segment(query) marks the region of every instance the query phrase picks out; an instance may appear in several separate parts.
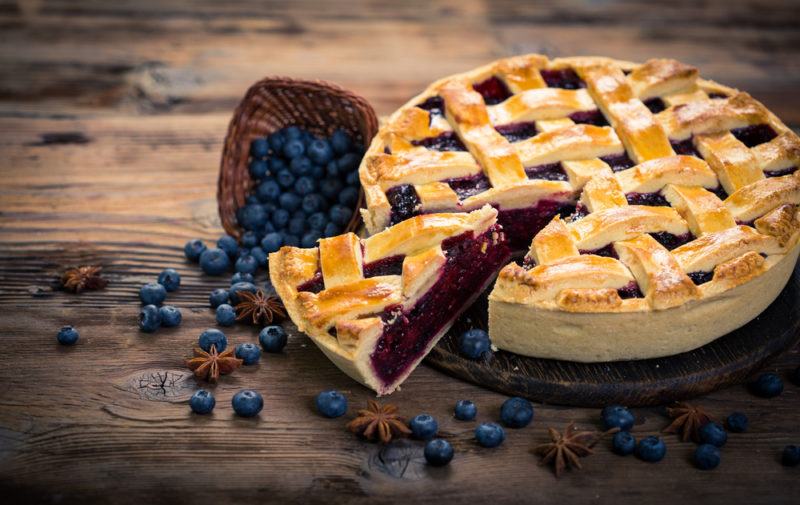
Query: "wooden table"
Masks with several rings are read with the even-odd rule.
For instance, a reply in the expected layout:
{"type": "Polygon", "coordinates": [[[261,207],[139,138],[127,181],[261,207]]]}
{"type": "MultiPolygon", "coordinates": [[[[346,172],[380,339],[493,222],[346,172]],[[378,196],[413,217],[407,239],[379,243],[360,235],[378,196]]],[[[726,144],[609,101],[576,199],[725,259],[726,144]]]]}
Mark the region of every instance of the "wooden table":
{"type": "MultiPolygon", "coordinates": [[[[702,473],[689,462],[694,446],[667,435],[668,456],[658,465],[612,455],[605,441],[579,472],[569,472],[558,481],[528,451],[546,439],[546,428],[576,421],[584,428],[600,427],[598,410],[537,405],[534,423],[524,430],[509,430],[505,444],[496,450],[479,449],[472,437],[473,424],[452,419],[454,401],[469,397],[479,405],[479,421],[496,420],[504,397],[421,366],[391,399],[409,416],[426,411],[438,417],[443,435],[453,443],[457,456],[447,468],[427,468],[415,442],[384,450],[344,432],[345,419],[326,420],[316,414],[311,403],[317,392],[334,387],[348,395],[352,411],[372,396],[332,366],[306,337],[293,333],[283,355],[266,355],[259,366],[239,370],[215,388],[219,407],[208,418],[191,415],[186,401],[196,385],[183,365],[201,329],[214,325],[206,294],[227,281],[206,277],[183,259],[182,244],[193,236],[213,241],[220,233],[215,197],[220,149],[231,110],[250,83],[269,73],[333,80],[367,97],[385,115],[435,78],[516,53],[543,52],[553,56],[597,53],[639,61],[655,56],[670,56],[701,67],[703,75],[749,91],[790,124],[800,126],[800,10],[794,2],[673,1],[664,6],[628,1],[556,1],[530,5],[517,1],[313,2],[197,2],[122,0],[112,2],[0,1],[0,342],[0,498],[6,503],[220,503],[224,502],[391,503],[410,498],[414,503],[591,502],[638,503],[798,503],[800,469],[780,466],[781,447],[800,442],[800,388],[789,383],[781,397],[765,401],[736,386],[696,401],[721,419],[736,409],[749,414],[750,433],[731,435],[718,470],[702,473]],[[183,276],[182,288],[168,299],[184,311],[182,326],[147,336],[136,329],[137,289],[165,267],[176,267],[183,276]],[[73,295],[53,289],[55,278],[67,265],[102,264],[111,283],[106,290],[73,295]],[[228,403],[235,390],[255,387],[265,396],[265,409],[258,419],[235,418],[228,403]],[[78,327],[82,338],[74,349],[57,345],[54,334],[65,323],[78,327]]],[[[668,423],[661,409],[637,409],[636,435],[656,434],[668,423]]],[[[800,364],[796,350],[769,367],[784,373],[800,364]]],[[[234,343],[255,340],[256,331],[240,326],[227,332],[234,343]]]]}

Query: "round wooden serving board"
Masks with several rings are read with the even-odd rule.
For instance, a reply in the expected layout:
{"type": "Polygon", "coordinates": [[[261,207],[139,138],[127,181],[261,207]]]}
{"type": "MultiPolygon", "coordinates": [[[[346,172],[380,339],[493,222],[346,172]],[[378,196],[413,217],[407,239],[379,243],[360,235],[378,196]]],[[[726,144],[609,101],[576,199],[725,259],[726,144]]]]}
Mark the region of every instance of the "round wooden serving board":
{"type": "Polygon", "coordinates": [[[776,300],[758,317],[746,325],[694,351],[660,359],[598,363],[580,363],[527,357],[502,351],[492,353],[484,359],[473,361],[463,358],[458,351],[458,335],[470,327],[487,328],[487,297],[486,293],[458,320],[427,357],[427,362],[451,375],[509,395],[522,396],[539,402],[583,406],[599,406],[615,403],[631,406],[656,405],[700,395],[730,385],[742,382],[765,362],[793,346],[800,338],[800,267],[797,267],[787,285],[776,300]]]}

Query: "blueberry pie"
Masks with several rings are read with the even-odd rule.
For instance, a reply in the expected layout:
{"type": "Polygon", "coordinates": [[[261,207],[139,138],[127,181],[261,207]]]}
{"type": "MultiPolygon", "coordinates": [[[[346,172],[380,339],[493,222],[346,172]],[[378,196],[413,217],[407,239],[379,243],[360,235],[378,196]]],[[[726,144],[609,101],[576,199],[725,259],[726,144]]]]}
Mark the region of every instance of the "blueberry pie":
{"type": "Polygon", "coordinates": [[[488,205],[468,213],[439,213],[414,216],[363,240],[351,233],[319,240],[317,248],[284,247],[269,256],[270,277],[290,316],[300,330],[305,332],[336,365],[356,380],[373,389],[381,395],[391,393],[411,372],[456,319],[488,285],[510,258],[511,252],[504,234],[497,222],[498,211],[488,205]]]}

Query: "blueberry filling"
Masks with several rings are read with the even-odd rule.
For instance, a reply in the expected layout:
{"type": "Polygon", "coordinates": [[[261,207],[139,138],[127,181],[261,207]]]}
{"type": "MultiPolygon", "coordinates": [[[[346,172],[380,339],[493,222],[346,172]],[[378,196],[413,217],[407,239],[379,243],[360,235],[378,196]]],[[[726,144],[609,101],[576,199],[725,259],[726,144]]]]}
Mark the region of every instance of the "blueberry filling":
{"type": "Polygon", "coordinates": [[[643,102],[646,107],[652,112],[650,113],[656,114],[666,109],[666,105],[661,98],[655,97],[656,98],[651,98],[643,102]]]}
{"type": "Polygon", "coordinates": [[[634,166],[634,162],[629,158],[626,152],[616,155],[610,155],[599,158],[610,166],[613,172],[617,172],[628,169],[634,166]]]}
{"type": "Polygon", "coordinates": [[[572,68],[565,68],[564,69],[550,70],[540,70],[540,74],[550,88],[574,89],[585,88],[585,83],[572,68]]]}
{"type": "Polygon", "coordinates": [[[306,292],[317,293],[321,292],[324,288],[324,283],[321,271],[317,271],[314,276],[309,280],[297,286],[297,291],[302,292],[306,292]]]}
{"type": "Polygon", "coordinates": [[[710,281],[713,277],[713,272],[705,272],[699,271],[697,272],[690,272],[688,275],[695,285],[700,285],[710,281]]]}
{"type": "Polygon", "coordinates": [[[708,95],[710,99],[723,99],[728,98],[728,95],[724,93],[720,92],[709,92],[708,95]]]}
{"type": "Polygon", "coordinates": [[[687,139],[680,141],[670,140],[671,145],[676,154],[681,155],[690,155],[702,159],[702,157],[695,147],[691,137],[687,139]]]}
{"type": "Polygon", "coordinates": [[[511,123],[504,125],[497,126],[494,128],[510,142],[517,142],[535,136],[537,133],[535,126],[535,122],[518,122],[516,123],[511,123]]]}
{"type": "Polygon", "coordinates": [[[364,278],[369,278],[378,276],[393,275],[402,275],[402,267],[405,256],[403,255],[396,255],[390,257],[384,258],[370,263],[364,264],[363,269],[364,278]]]}
{"type": "Polygon", "coordinates": [[[653,238],[667,249],[670,250],[674,249],[694,239],[693,235],[690,233],[679,235],[675,235],[665,232],[656,232],[650,234],[653,238]]]}
{"type": "Polygon", "coordinates": [[[423,146],[431,150],[438,151],[465,151],[467,150],[459,137],[452,131],[445,132],[436,137],[431,137],[420,140],[415,140],[410,143],[416,146],[423,146]]]}
{"type": "Polygon", "coordinates": [[[512,249],[518,251],[528,249],[534,235],[543,229],[552,219],[555,215],[568,216],[574,212],[575,208],[574,203],[550,200],[540,200],[534,206],[525,208],[504,210],[500,209],[498,215],[498,221],[509,238],[512,249]]]}
{"type": "Polygon", "coordinates": [[[626,198],[629,204],[633,205],[656,206],[669,206],[669,203],[663,195],[657,192],[651,193],[637,193],[634,192],[626,194],[626,198]]]}
{"type": "Polygon", "coordinates": [[[482,96],[486,105],[492,105],[503,102],[512,95],[505,83],[495,75],[481,82],[473,85],[473,89],[482,96]]]}
{"type": "Polygon", "coordinates": [[[724,201],[729,195],[728,194],[725,190],[722,185],[719,185],[715,188],[708,191],[710,191],[716,195],[719,199],[724,201]]]}
{"type": "Polygon", "coordinates": [[[574,222],[579,220],[585,217],[590,213],[584,204],[579,201],[575,207],[575,208],[573,213],[566,217],[567,222],[574,222]]]}
{"type": "Polygon", "coordinates": [[[566,181],[568,177],[560,162],[542,165],[524,169],[529,179],[540,179],[558,181],[566,181]]]}
{"type": "Polygon", "coordinates": [[[536,266],[536,262],[534,258],[530,256],[527,255],[522,259],[520,267],[521,266],[526,270],[530,270],[536,266]]]}
{"type": "Polygon", "coordinates": [[[576,112],[568,116],[570,119],[576,123],[581,124],[589,124],[597,126],[608,126],[609,124],[604,115],[600,112],[599,108],[594,110],[576,112]]]}
{"type": "Polygon", "coordinates": [[[386,326],[370,358],[372,367],[379,378],[386,386],[398,380],[408,369],[425,352],[433,337],[454,320],[471,302],[501,267],[506,264],[511,254],[506,242],[497,242],[493,237],[499,230],[496,225],[477,238],[469,232],[445,241],[441,244],[447,258],[437,282],[417,302],[411,310],[404,310],[399,306],[387,307],[381,316],[386,326]]]}
{"type": "Polygon", "coordinates": [[[415,106],[419,108],[425,110],[429,112],[431,117],[436,116],[444,116],[444,101],[442,97],[438,96],[433,96],[418,104],[415,106]]]}
{"type": "Polygon", "coordinates": [[[391,213],[390,220],[391,224],[395,224],[419,214],[420,200],[413,186],[407,184],[394,187],[388,190],[386,195],[391,207],[391,213]]]}
{"type": "Polygon", "coordinates": [[[799,168],[796,166],[792,167],[780,170],[768,172],[764,172],[766,177],[777,177],[782,176],[789,175],[795,172],[799,168]]]}
{"type": "Polygon", "coordinates": [[[744,144],[749,148],[768,142],[777,136],[776,132],[767,124],[757,124],[731,130],[731,134],[744,144]]]}
{"type": "Polygon", "coordinates": [[[625,286],[617,290],[618,295],[623,299],[638,298],[643,298],[643,295],[636,281],[632,281],[625,286]]]}
{"type": "Polygon", "coordinates": [[[593,255],[613,258],[618,260],[618,256],[613,246],[613,243],[610,243],[600,248],[591,250],[580,250],[579,253],[582,254],[589,254],[593,255]]]}
{"type": "Polygon", "coordinates": [[[461,177],[457,179],[447,179],[445,181],[456,194],[459,200],[463,200],[465,199],[483,192],[492,187],[492,183],[482,174],[473,175],[466,177],[461,177]]]}

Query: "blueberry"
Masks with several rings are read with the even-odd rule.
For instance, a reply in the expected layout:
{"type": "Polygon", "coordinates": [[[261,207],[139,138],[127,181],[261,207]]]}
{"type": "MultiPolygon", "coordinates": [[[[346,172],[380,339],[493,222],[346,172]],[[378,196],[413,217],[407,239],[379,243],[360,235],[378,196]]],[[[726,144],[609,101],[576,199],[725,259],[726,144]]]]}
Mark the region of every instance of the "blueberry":
{"type": "Polygon", "coordinates": [[[340,204],[349,208],[354,208],[358,200],[359,193],[357,188],[351,186],[343,189],[339,195],[338,200],[340,204]]]}
{"type": "Polygon", "coordinates": [[[427,440],[433,438],[436,434],[438,430],[438,423],[435,418],[428,414],[419,414],[410,420],[409,425],[413,437],[420,440],[427,440]]]}
{"type": "Polygon", "coordinates": [[[300,238],[296,235],[289,234],[285,234],[284,237],[284,241],[287,246],[298,247],[299,247],[300,243],[300,238]]]}
{"type": "Polygon", "coordinates": [[[336,390],[322,391],[317,395],[315,401],[318,412],[325,417],[330,418],[336,418],[345,414],[348,406],[347,400],[345,396],[336,390]]]}
{"type": "Polygon", "coordinates": [[[229,291],[223,288],[219,288],[212,291],[209,297],[209,303],[212,308],[216,308],[220,305],[229,301],[229,291]]]}
{"type": "Polygon", "coordinates": [[[217,247],[226,253],[230,258],[236,257],[238,253],[239,247],[237,240],[233,237],[227,234],[221,236],[217,241],[217,247]]]}
{"type": "Polygon", "coordinates": [[[717,447],[721,447],[727,442],[727,433],[721,425],[715,422],[709,422],[699,428],[698,434],[701,442],[706,444],[710,444],[717,447]]]}
{"type": "Polygon", "coordinates": [[[339,172],[338,164],[336,160],[332,160],[326,164],[326,172],[329,178],[337,178],[341,175],[339,172]]]}
{"type": "Polygon", "coordinates": [[[236,259],[235,268],[236,272],[247,273],[252,274],[256,272],[258,268],[258,261],[248,252],[236,259]]]}
{"type": "Polygon", "coordinates": [[[702,444],[697,447],[694,453],[693,459],[696,467],[702,470],[708,470],[716,468],[720,462],[720,451],[715,445],[705,443],[707,444],[702,444]]]}
{"type": "Polygon", "coordinates": [[[735,433],[739,433],[746,432],[748,428],[748,419],[746,415],[742,413],[738,412],[734,412],[728,416],[726,420],[726,425],[728,430],[735,433]]]}
{"type": "Polygon", "coordinates": [[[329,222],[326,225],[323,232],[324,237],[331,237],[339,235],[342,233],[342,228],[337,225],[337,224],[329,222]]]}
{"type": "Polygon", "coordinates": [[[337,162],[338,167],[340,173],[348,173],[358,168],[360,161],[360,156],[356,154],[352,153],[345,153],[337,162]]]}
{"type": "Polygon", "coordinates": [[[263,234],[265,235],[269,233],[273,233],[278,231],[272,223],[271,221],[268,221],[265,225],[263,229],[263,234]]]}
{"type": "Polygon", "coordinates": [[[220,249],[212,248],[203,252],[200,258],[200,266],[205,273],[209,275],[220,275],[226,272],[230,267],[230,259],[226,253],[220,249]]]}
{"type": "Polygon", "coordinates": [[[283,132],[277,132],[272,134],[268,138],[268,142],[271,149],[276,152],[281,152],[285,141],[285,137],[283,132]]]}
{"type": "Polygon", "coordinates": [[[425,444],[424,451],[424,455],[427,462],[433,466],[445,466],[453,459],[454,451],[450,443],[442,439],[432,439],[425,444]]]}
{"type": "Polygon", "coordinates": [[[646,462],[657,462],[663,459],[666,453],[666,447],[663,440],[659,437],[653,436],[647,436],[639,441],[635,451],[637,457],[646,462]]]}
{"type": "Polygon", "coordinates": [[[475,328],[466,331],[460,335],[459,345],[460,353],[469,359],[475,360],[478,359],[491,350],[491,342],[487,332],[479,328],[475,328]]]}
{"type": "Polygon", "coordinates": [[[503,403],[500,414],[501,420],[506,426],[513,428],[522,428],[526,426],[532,421],[534,414],[534,410],[532,405],[528,400],[518,397],[511,397],[503,403]]]}
{"type": "Polygon", "coordinates": [[[268,216],[263,207],[259,204],[250,204],[243,207],[240,223],[246,230],[256,230],[261,229],[267,220],[268,216]]]}
{"type": "Polygon", "coordinates": [[[287,127],[283,129],[283,134],[287,140],[298,139],[302,139],[304,131],[298,126],[293,125],[287,127]]]}
{"type": "Polygon", "coordinates": [[[312,164],[311,160],[307,157],[303,156],[299,156],[291,160],[290,167],[291,172],[296,176],[305,176],[310,174],[312,170],[312,164]]]}
{"type": "Polygon", "coordinates": [[[265,352],[278,353],[282,351],[287,342],[287,336],[285,331],[281,326],[275,325],[271,325],[262,329],[259,335],[259,342],[265,352]]]}
{"type": "Polygon", "coordinates": [[[142,305],[161,305],[166,298],[166,290],[164,286],[158,283],[149,283],[142,286],[140,289],[139,295],[142,305]]]}
{"type": "Polygon", "coordinates": [[[248,195],[245,199],[246,204],[256,204],[260,203],[260,202],[257,196],[250,194],[252,195],[248,195]]]}
{"type": "Polygon", "coordinates": [[[625,456],[633,453],[636,446],[636,441],[634,436],[628,431],[620,431],[615,433],[612,440],[612,448],[613,452],[619,455],[625,456]]]}
{"type": "Polygon", "coordinates": [[[263,407],[263,398],[259,393],[253,390],[241,390],[234,395],[232,399],[232,406],[236,414],[242,417],[253,417],[259,414],[263,407]]]}
{"type": "Polygon", "coordinates": [[[335,153],[341,155],[349,151],[352,144],[351,136],[345,131],[341,129],[337,129],[332,135],[330,139],[330,143],[335,153]]]}
{"type": "Polygon", "coordinates": [[[454,414],[455,418],[459,420],[466,421],[471,421],[476,417],[477,413],[477,407],[472,401],[468,400],[460,400],[455,404],[454,414]]]}
{"type": "Polygon", "coordinates": [[[308,176],[303,176],[298,178],[294,185],[294,191],[299,195],[303,196],[311,194],[316,190],[316,185],[315,180],[308,176]]]}
{"type": "Polygon", "coordinates": [[[158,283],[164,286],[167,292],[171,292],[175,291],[179,288],[181,280],[180,274],[175,270],[171,268],[167,268],[160,273],[158,277],[158,283]]]}
{"type": "Polygon", "coordinates": [[[353,172],[349,173],[346,177],[345,181],[347,185],[356,187],[358,186],[360,182],[358,170],[353,172]]]}
{"type": "Polygon", "coordinates": [[[269,144],[267,138],[260,137],[252,140],[250,147],[250,154],[255,158],[263,158],[267,156],[269,152],[269,144]]]}
{"type": "Polygon", "coordinates": [[[279,198],[279,204],[281,208],[285,209],[290,212],[293,212],[300,208],[302,199],[298,194],[292,193],[283,193],[279,198]]]}
{"type": "Polygon", "coordinates": [[[346,207],[337,204],[332,206],[329,211],[329,216],[331,222],[340,226],[346,226],[349,222],[353,214],[351,210],[346,207]]]}
{"type": "Polygon", "coordinates": [[[216,309],[215,315],[216,321],[218,325],[226,327],[233,326],[236,321],[236,314],[235,310],[231,305],[227,304],[220,304],[216,309]]]}
{"type": "Polygon", "coordinates": [[[231,277],[230,284],[233,285],[241,282],[254,283],[254,276],[250,273],[237,272],[231,277]]]}
{"type": "Polygon", "coordinates": [[[601,413],[605,428],[607,430],[614,428],[618,428],[623,431],[629,431],[633,426],[635,422],[635,418],[631,412],[626,407],[619,405],[611,405],[604,408],[601,413]]]}
{"type": "Polygon", "coordinates": [[[275,176],[278,184],[281,188],[285,189],[289,189],[293,186],[296,179],[294,175],[287,169],[283,169],[278,172],[275,176]]]}
{"type": "Polygon", "coordinates": [[[261,182],[256,188],[256,195],[261,202],[265,203],[273,201],[278,198],[282,191],[281,186],[274,180],[269,180],[261,182]]]}
{"type": "Polygon", "coordinates": [[[155,305],[146,305],[140,309],[138,318],[138,322],[140,330],[147,333],[155,332],[161,325],[161,318],[159,308],[155,305]]]}
{"type": "Polygon", "coordinates": [[[499,446],[506,439],[505,430],[499,425],[495,423],[481,423],[476,428],[474,433],[477,443],[483,447],[492,448],[499,446]]]}
{"type": "Polygon", "coordinates": [[[74,327],[70,326],[63,326],[59,331],[57,335],[57,339],[60,344],[65,345],[74,345],[78,341],[79,337],[79,333],[74,327]]]}
{"type": "Polygon", "coordinates": [[[272,222],[274,226],[278,229],[283,229],[287,224],[290,218],[290,214],[288,210],[280,208],[275,211],[272,216],[272,222]]]}
{"type": "Polygon", "coordinates": [[[195,262],[199,261],[200,255],[206,250],[206,246],[200,239],[194,239],[187,242],[184,247],[184,253],[187,259],[191,261],[195,262]]]}
{"type": "Polygon", "coordinates": [[[305,145],[301,140],[297,139],[293,139],[285,143],[283,147],[283,153],[285,157],[290,159],[305,155],[305,145]]]}
{"type": "Polygon", "coordinates": [[[287,231],[291,234],[301,236],[305,229],[306,223],[305,219],[301,218],[291,218],[288,224],[287,231]]]}
{"type": "Polygon", "coordinates": [[[237,305],[243,301],[239,296],[239,293],[243,291],[247,291],[255,294],[258,290],[256,286],[252,283],[246,282],[240,282],[231,286],[229,293],[229,297],[230,301],[233,306],[237,305]]]}
{"type": "Polygon", "coordinates": [[[344,186],[342,182],[337,179],[329,178],[321,181],[319,186],[319,190],[322,195],[326,198],[331,201],[338,201],[338,196],[344,186]]]}
{"type": "Polygon", "coordinates": [[[200,389],[194,393],[190,399],[189,405],[192,411],[197,414],[204,415],[209,413],[215,408],[215,399],[212,393],[208,391],[200,389]]]}
{"type": "Polygon", "coordinates": [[[771,398],[780,395],[783,390],[783,381],[776,373],[764,373],[759,375],[755,381],[751,383],[751,390],[758,396],[766,398],[771,398]]]}
{"type": "Polygon", "coordinates": [[[325,210],[327,207],[327,203],[325,199],[322,195],[315,193],[305,195],[302,199],[301,207],[306,213],[310,214],[314,214],[321,210],[325,210]]]}
{"type": "MultiPolygon", "coordinates": [[[[307,220],[310,229],[320,231],[324,230],[325,226],[328,222],[327,215],[322,212],[315,212],[310,215],[307,220]]],[[[313,196],[312,194],[308,196],[313,196]]]]}
{"type": "Polygon", "coordinates": [[[266,252],[260,247],[254,247],[250,249],[250,254],[255,258],[257,262],[259,267],[265,267],[268,262],[268,257],[266,252]]]}
{"type": "Polygon", "coordinates": [[[246,231],[241,238],[241,243],[243,247],[248,249],[257,246],[259,243],[260,239],[257,233],[253,231],[246,231]]]}
{"type": "Polygon", "coordinates": [[[260,360],[261,350],[254,343],[244,343],[236,346],[235,351],[235,356],[243,361],[243,364],[248,366],[256,364],[260,360]]]}
{"type": "Polygon", "coordinates": [[[312,231],[305,234],[301,238],[300,247],[305,248],[312,248],[317,245],[317,241],[320,237],[319,231],[312,231]]]}
{"type": "Polygon", "coordinates": [[[223,352],[227,346],[227,338],[225,334],[219,330],[211,328],[201,332],[198,340],[200,348],[209,353],[213,344],[219,353],[223,352]]]}
{"type": "Polygon", "coordinates": [[[159,310],[161,321],[161,325],[165,327],[175,327],[180,325],[182,320],[182,315],[179,309],[173,306],[169,305],[161,306],[159,310]]]}
{"type": "Polygon", "coordinates": [[[278,233],[272,232],[265,235],[261,242],[261,247],[266,253],[270,253],[278,251],[283,244],[283,239],[282,235],[278,233]]]}
{"type": "Polygon", "coordinates": [[[333,159],[333,151],[328,141],[320,139],[315,139],[309,145],[307,151],[308,156],[315,164],[324,165],[333,159]]]}
{"type": "Polygon", "coordinates": [[[312,169],[310,174],[309,175],[315,180],[320,180],[325,177],[325,169],[326,168],[321,165],[312,165],[312,169]]]}
{"type": "Polygon", "coordinates": [[[800,464],[800,447],[793,445],[788,445],[783,448],[781,463],[785,466],[789,466],[792,467],[800,464]]]}
{"type": "Polygon", "coordinates": [[[251,176],[255,180],[259,180],[263,179],[266,175],[268,171],[268,166],[266,161],[259,159],[254,159],[250,161],[248,166],[248,170],[251,176]]]}

